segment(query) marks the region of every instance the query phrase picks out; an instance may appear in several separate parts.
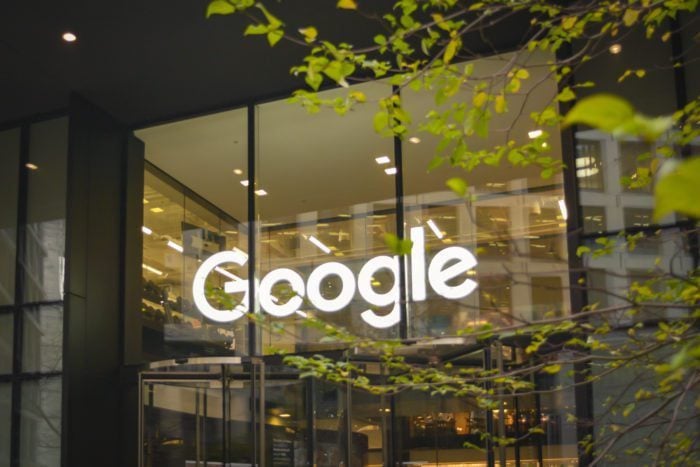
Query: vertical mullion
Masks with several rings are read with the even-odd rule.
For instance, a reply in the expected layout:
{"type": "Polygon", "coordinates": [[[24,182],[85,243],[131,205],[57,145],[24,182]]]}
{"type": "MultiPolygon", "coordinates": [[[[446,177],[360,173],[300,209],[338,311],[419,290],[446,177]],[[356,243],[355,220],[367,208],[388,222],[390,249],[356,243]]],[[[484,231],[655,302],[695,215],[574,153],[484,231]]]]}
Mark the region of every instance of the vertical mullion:
{"type": "MultiPolygon", "coordinates": [[[[255,313],[256,309],[256,290],[255,286],[256,260],[256,230],[255,217],[256,213],[255,196],[255,189],[256,175],[255,166],[256,144],[256,128],[255,121],[256,113],[254,103],[247,106],[247,147],[248,185],[247,189],[248,203],[248,280],[249,293],[248,302],[249,313],[255,313]]],[[[257,326],[253,320],[249,320],[248,325],[248,353],[250,356],[257,355],[257,326]]]]}
{"type": "MultiPolygon", "coordinates": [[[[396,221],[396,234],[399,239],[404,239],[405,228],[404,227],[404,201],[403,178],[403,165],[402,142],[400,137],[396,136],[393,138],[394,150],[394,164],[397,171],[395,175],[395,199],[396,221]]],[[[400,310],[399,336],[402,340],[408,337],[407,305],[406,262],[406,255],[399,262],[399,275],[398,275],[400,310]]],[[[400,95],[400,90],[398,86],[394,86],[392,90],[395,94],[400,95]]]]}
{"type": "Polygon", "coordinates": [[[26,249],[26,230],[27,216],[28,176],[25,165],[29,160],[29,149],[30,129],[29,124],[23,124],[20,129],[20,146],[19,169],[18,199],[15,258],[14,316],[13,325],[12,393],[11,398],[11,426],[10,467],[19,467],[20,463],[21,384],[20,374],[22,370],[23,324],[23,312],[21,304],[24,297],[24,261],[26,249]]]}

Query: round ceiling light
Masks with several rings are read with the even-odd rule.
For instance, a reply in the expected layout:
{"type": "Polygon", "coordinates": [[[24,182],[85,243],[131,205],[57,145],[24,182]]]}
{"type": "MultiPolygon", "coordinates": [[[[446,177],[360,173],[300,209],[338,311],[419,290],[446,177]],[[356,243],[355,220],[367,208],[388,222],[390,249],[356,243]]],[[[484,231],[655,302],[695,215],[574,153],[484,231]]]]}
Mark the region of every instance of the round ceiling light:
{"type": "Polygon", "coordinates": [[[63,32],[62,39],[66,42],[71,43],[76,41],[77,40],[77,36],[74,33],[70,32],[65,32],[64,34],[63,32]]]}

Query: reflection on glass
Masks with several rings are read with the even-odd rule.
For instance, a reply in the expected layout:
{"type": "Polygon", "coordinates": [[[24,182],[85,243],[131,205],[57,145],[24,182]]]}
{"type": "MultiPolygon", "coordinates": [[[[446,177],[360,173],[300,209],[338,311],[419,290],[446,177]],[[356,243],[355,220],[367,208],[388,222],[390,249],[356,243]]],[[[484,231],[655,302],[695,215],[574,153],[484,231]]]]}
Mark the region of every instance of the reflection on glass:
{"type": "Polygon", "coordinates": [[[313,383],[314,393],[315,421],[315,441],[316,441],[314,457],[317,467],[334,467],[346,464],[347,428],[347,392],[344,386],[328,383],[320,380],[313,383]]]}
{"type": "Polygon", "coordinates": [[[636,208],[628,207],[623,210],[624,214],[624,218],[625,226],[630,227],[648,227],[653,225],[653,210],[649,208],[636,208]]]}
{"type": "Polygon", "coordinates": [[[595,233],[593,232],[601,233],[607,230],[605,207],[601,206],[582,206],[583,222],[583,229],[585,233],[595,233]]]}
{"type": "Polygon", "coordinates": [[[0,383],[0,467],[10,467],[11,426],[11,409],[12,387],[11,383],[0,383]]]}
{"type": "MultiPolygon", "coordinates": [[[[496,167],[483,164],[470,171],[447,162],[428,172],[428,167],[439,152],[440,138],[422,131],[419,141],[403,143],[405,210],[406,228],[424,227],[426,231],[426,261],[430,261],[438,251],[450,246],[459,246],[468,249],[477,257],[477,267],[454,279],[454,283],[475,277],[479,288],[486,287],[484,292],[473,293],[459,300],[445,300],[428,286],[426,302],[409,302],[409,332],[411,336],[450,335],[467,326],[489,322],[504,324],[510,322],[509,312],[530,320],[538,305],[532,301],[531,291],[525,283],[525,274],[561,274],[561,285],[567,284],[565,247],[566,213],[562,208],[564,199],[562,175],[558,174],[546,179],[541,177],[540,170],[534,167],[514,167],[505,159],[496,167]],[[466,199],[458,198],[444,183],[453,176],[466,180],[468,188],[466,199]],[[511,284],[518,284],[494,294],[494,284],[511,284]]],[[[557,94],[556,82],[546,76],[546,67],[540,66],[550,58],[537,53],[515,56],[510,54],[474,61],[474,77],[493,80],[493,86],[500,86],[498,71],[508,59],[528,69],[533,79],[521,93],[508,97],[508,108],[521,110],[492,116],[492,129],[486,137],[470,136],[466,142],[470,151],[488,150],[512,140],[519,145],[532,141],[530,134],[540,130],[549,132],[550,139],[545,150],[550,157],[561,158],[561,142],[557,128],[534,128],[528,113],[543,109],[557,94]]],[[[414,126],[409,130],[417,134],[427,112],[436,106],[431,92],[405,90],[404,104],[414,117],[414,126]]],[[[448,110],[453,103],[470,102],[473,97],[472,89],[460,92],[439,110],[448,110]]],[[[569,309],[564,296],[560,295],[558,308],[569,309]]]]}
{"type": "Polygon", "coordinates": [[[63,328],[63,310],[62,305],[52,305],[32,308],[24,310],[23,322],[22,353],[22,371],[27,372],[58,372],[62,370],[63,328]]]}
{"type": "MultiPolygon", "coordinates": [[[[638,176],[637,169],[640,165],[640,160],[649,159],[653,154],[653,146],[647,143],[636,141],[619,141],[620,156],[620,167],[621,177],[625,177],[632,182],[636,181],[638,176]]],[[[632,192],[643,193],[651,193],[651,184],[638,188],[632,188],[623,184],[623,190],[632,192]]]]}
{"type": "Polygon", "coordinates": [[[20,455],[20,465],[28,465],[47,466],[60,465],[61,431],[61,377],[52,377],[36,380],[23,382],[21,386],[20,455]]]}
{"type": "Polygon", "coordinates": [[[599,191],[604,189],[605,185],[604,181],[602,151],[602,142],[594,139],[588,140],[581,138],[577,140],[576,149],[576,158],[575,163],[579,189],[586,190],[595,190],[599,191]]]}
{"type": "Polygon", "coordinates": [[[16,232],[18,197],[19,145],[20,136],[18,128],[0,132],[0,187],[2,187],[2,209],[0,209],[0,258],[4,258],[0,263],[0,306],[14,303],[16,239],[16,232]]]}
{"type": "Polygon", "coordinates": [[[11,374],[13,369],[13,323],[14,321],[12,311],[0,314],[0,374],[11,374]]]}
{"type": "MultiPolygon", "coordinates": [[[[265,387],[266,451],[267,465],[276,466],[307,465],[309,427],[307,426],[306,389],[307,380],[291,380],[267,379],[265,387]]],[[[284,369],[277,367],[267,369],[273,374],[279,375],[284,369]]]]}
{"type": "MultiPolygon", "coordinates": [[[[544,390],[540,398],[540,416],[541,426],[544,431],[542,439],[544,445],[543,454],[545,462],[553,462],[557,465],[577,465],[578,456],[576,423],[571,420],[571,415],[575,415],[575,407],[573,383],[573,379],[571,375],[572,365],[565,365],[559,373],[552,375],[538,375],[537,383],[538,389],[544,390]],[[562,388],[562,390],[548,392],[547,389],[562,388]]],[[[564,355],[561,360],[571,359],[573,357],[564,355]]]]}
{"type": "MultiPolygon", "coordinates": [[[[259,278],[278,268],[289,268],[305,282],[316,267],[329,262],[336,262],[349,269],[355,279],[369,258],[388,254],[384,235],[396,232],[395,199],[395,175],[385,170],[392,167],[393,141],[376,135],[372,126],[373,106],[362,106],[342,118],[322,112],[311,116],[302,108],[280,101],[258,106],[258,146],[255,188],[265,190],[266,195],[255,197],[260,236],[258,263],[259,278]]],[[[361,316],[371,307],[356,289],[352,293],[352,284],[346,283],[348,297],[338,300],[340,308],[335,311],[321,311],[308,298],[314,294],[327,302],[338,298],[345,289],[337,274],[326,274],[304,294],[302,304],[273,318],[266,312],[262,335],[262,351],[267,353],[276,348],[294,351],[313,350],[334,346],[332,342],[322,341],[322,333],[303,325],[304,317],[311,315],[339,326],[345,327],[362,336],[394,336],[398,326],[376,329],[361,316]]],[[[391,303],[369,311],[390,321],[399,296],[395,291],[396,277],[393,271],[383,268],[374,272],[367,285],[376,293],[389,296],[391,303]]],[[[282,306],[297,296],[287,281],[270,284],[270,290],[261,292],[272,297],[266,307],[282,306]]],[[[357,86],[371,100],[382,98],[392,91],[384,82],[357,86]]],[[[324,99],[338,91],[323,92],[324,99]]]]}
{"type": "Polygon", "coordinates": [[[23,260],[24,270],[24,303],[32,302],[62,300],[65,258],[65,228],[68,118],[61,118],[33,124],[30,129],[29,164],[21,169],[28,172],[26,247],[23,260]]]}
{"type": "MultiPolygon", "coordinates": [[[[217,323],[206,318],[194,305],[193,278],[201,263],[217,252],[236,250],[246,254],[248,242],[247,227],[242,221],[247,218],[247,190],[240,182],[247,180],[246,109],[239,109],[139,130],[135,134],[144,141],[147,163],[144,184],[143,214],[143,291],[141,313],[143,321],[143,349],[149,359],[201,354],[247,354],[247,323],[244,317],[231,323],[217,323]]],[[[242,302],[243,293],[227,295],[224,291],[225,283],[247,277],[247,264],[242,267],[226,263],[218,266],[207,278],[203,292],[208,304],[218,310],[228,310],[242,302]]]]}

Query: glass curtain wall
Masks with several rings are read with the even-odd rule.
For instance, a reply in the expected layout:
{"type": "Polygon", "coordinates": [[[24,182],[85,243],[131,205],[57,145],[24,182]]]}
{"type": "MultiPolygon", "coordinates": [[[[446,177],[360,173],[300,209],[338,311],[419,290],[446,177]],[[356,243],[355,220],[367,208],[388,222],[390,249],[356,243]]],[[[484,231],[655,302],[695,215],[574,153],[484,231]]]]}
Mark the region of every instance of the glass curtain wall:
{"type": "Polygon", "coordinates": [[[63,291],[65,256],[65,232],[68,118],[57,118],[0,131],[0,184],[3,188],[3,204],[0,210],[0,305],[0,466],[23,465],[59,465],[61,449],[61,413],[63,334],[63,291]]]}

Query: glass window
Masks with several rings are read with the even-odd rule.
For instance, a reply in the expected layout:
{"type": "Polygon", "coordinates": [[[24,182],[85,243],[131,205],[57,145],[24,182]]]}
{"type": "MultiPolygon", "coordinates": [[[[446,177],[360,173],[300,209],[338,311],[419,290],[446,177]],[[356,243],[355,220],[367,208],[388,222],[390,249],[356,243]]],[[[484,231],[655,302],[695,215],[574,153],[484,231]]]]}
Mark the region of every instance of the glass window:
{"type": "Polygon", "coordinates": [[[60,465],[61,431],[61,377],[56,377],[22,382],[21,389],[20,452],[20,465],[34,466],[49,466],[60,465]]]}
{"type": "Polygon", "coordinates": [[[143,291],[141,311],[143,322],[142,342],[144,351],[150,359],[201,354],[247,354],[247,320],[240,316],[231,322],[229,313],[223,319],[211,320],[200,311],[199,299],[215,310],[229,310],[244,305],[244,292],[227,294],[225,284],[247,279],[248,226],[245,222],[247,215],[247,126],[245,108],[140,130],[135,134],[145,142],[147,165],[144,181],[143,220],[143,291]],[[193,284],[201,264],[213,255],[225,251],[237,251],[241,256],[241,266],[226,261],[217,266],[205,278],[203,286],[195,292],[193,284]]]}
{"type": "Polygon", "coordinates": [[[26,167],[21,168],[28,172],[26,249],[24,261],[24,303],[63,300],[64,267],[67,158],[68,118],[61,118],[33,124],[30,128],[29,159],[26,167]]]}
{"type": "Polygon", "coordinates": [[[279,379],[279,375],[285,370],[280,367],[267,368],[271,373],[278,376],[274,379],[267,379],[265,383],[266,451],[267,460],[266,465],[275,466],[308,465],[307,459],[309,438],[309,429],[307,422],[306,392],[308,379],[300,380],[296,379],[284,380],[279,379]]]}
{"type": "Polygon", "coordinates": [[[0,467],[10,467],[11,435],[11,410],[12,388],[11,383],[0,383],[0,467]]]}
{"type": "MultiPolygon", "coordinates": [[[[404,173],[405,217],[407,229],[423,229],[425,240],[425,257],[427,265],[442,251],[451,246],[462,247],[476,256],[477,266],[454,279],[449,285],[454,286],[478,276],[477,288],[487,287],[484,293],[472,293],[457,300],[444,298],[427,284],[425,301],[409,301],[409,335],[416,336],[451,334],[469,325],[491,321],[498,323],[509,322],[510,302],[517,304],[518,312],[528,319],[536,306],[528,290],[519,286],[507,291],[501,290],[495,299],[493,293],[505,275],[528,271],[532,273],[566,269],[563,179],[561,173],[547,179],[541,177],[540,168],[513,166],[505,159],[495,167],[483,164],[470,171],[446,160],[438,168],[427,171],[436,155],[450,155],[449,150],[441,152],[440,138],[421,129],[428,121],[424,116],[436,106],[433,92],[406,90],[403,94],[404,103],[414,120],[402,149],[404,173]],[[445,186],[445,182],[452,177],[461,177],[468,185],[467,199],[461,199],[445,186]]],[[[469,136],[465,143],[471,151],[490,150],[511,140],[520,145],[528,142],[541,130],[550,133],[546,155],[561,159],[561,144],[558,128],[536,128],[529,116],[531,112],[540,112],[552,101],[557,92],[556,83],[547,75],[545,63],[550,57],[535,53],[516,56],[508,54],[475,61],[472,78],[487,80],[497,88],[503,84],[496,76],[503,76],[504,63],[514,63],[529,70],[531,76],[517,95],[509,95],[507,105],[511,112],[493,115],[487,137],[469,136]]],[[[473,102],[473,89],[464,89],[438,109],[445,112],[459,102],[473,102]]],[[[567,274],[561,274],[563,286],[568,282],[567,274]]],[[[564,294],[559,297],[559,308],[563,307],[564,294]]]]}
{"type": "Polygon", "coordinates": [[[11,374],[13,370],[13,323],[14,321],[12,312],[6,312],[6,311],[0,314],[0,374],[11,374]]]}
{"type": "Polygon", "coordinates": [[[542,276],[540,277],[532,277],[531,281],[532,285],[532,300],[535,319],[544,319],[547,315],[560,316],[563,314],[562,305],[564,302],[563,294],[568,293],[562,286],[562,279],[558,276],[542,276]]]}
{"type": "Polygon", "coordinates": [[[648,227],[653,225],[653,210],[649,208],[634,208],[628,207],[623,210],[624,214],[624,218],[625,226],[630,227],[648,227]]]}
{"type": "Polygon", "coordinates": [[[0,258],[4,258],[0,263],[0,306],[14,303],[15,283],[16,232],[17,216],[19,168],[19,147],[20,133],[18,129],[0,132],[0,186],[3,187],[2,204],[0,211],[0,258]]]}
{"type": "Polygon", "coordinates": [[[606,223],[606,218],[605,207],[601,206],[582,206],[583,222],[583,229],[585,233],[600,233],[605,232],[607,228],[606,223]]]}
{"type": "Polygon", "coordinates": [[[599,191],[604,189],[603,164],[602,154],[603,154],[601,141],[593,139],[589,140],[582,138],[578,138],[576,145],[576,158],[575,165],[579,188],[583,190],[595,190],[599,191]]]}
{"type": "Polygon", "coordinates": [[[63,305],[53,305],[51,306],[42,306],[24,310],[23,322],[22,359],[22,371],[27,372],[58,372],[62,370],[63,326],[63,305]]]}
{"type": "MultiPolygon", "coordinates": [[[[269,298],[260,302],[266,322],[261,340],[264,353],[276,348],[295,351],[319,349],[334,344],[320,340],[323,334],[303,325],[304,316],[309,314],[346,328],[358,335],[388,337],[396,334],[399,315],[398,259],[390,259],[383,235],[396,232],[395,199],[395,176],[392,139],[378,136],[372,126],[374,106],[361,106],[341,118],[328,109],[313,115],[285,100],[261,105],[257,108],[258,138],[256,193],[256,218],[260,235],[258,262],[260,296],[269,298]],[[290,277],[304,287],[303,300],[287,281],[290,277]],[[268,273],[281,268],[288,270],[286,277],[275,281],[268,273]],[[375,263],[363,269],[370,258],[384,256],[385,263],[375,263]],[[359,287],[373,297],[374,305],[358,292],[359,287]],[[362,269],[369,272],[366,276],[359,274],[362,269]],[[355,279],[364,283],[355,285],[355,279]],[[342,281],[339,274],[347,275],[342,281]]],[[[385,97],[392,91],[389,85],[375,82],[357,86],[371,102],[385,97]]],[[[338,91],[322,92],[323,99],[334,96],[338,91]]]]}

